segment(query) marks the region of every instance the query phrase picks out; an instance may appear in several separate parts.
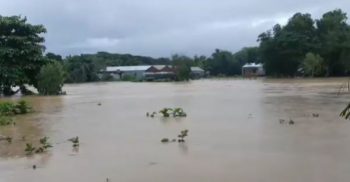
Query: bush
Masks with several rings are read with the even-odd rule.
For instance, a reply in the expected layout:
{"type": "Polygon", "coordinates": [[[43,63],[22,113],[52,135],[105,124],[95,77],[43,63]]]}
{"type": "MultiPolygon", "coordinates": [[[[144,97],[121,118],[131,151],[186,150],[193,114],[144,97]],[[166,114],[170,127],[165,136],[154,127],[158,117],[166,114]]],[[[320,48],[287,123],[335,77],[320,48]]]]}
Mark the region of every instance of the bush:
{"type": "Polygon", "coordinates": [[[0,114],[0,126],[6,126],[12,124],[13,121],[12,118],[5,116],[1,116],[0,114]]]}
{"type": "Polygon", "coordinates": [[[51,63],[46,65],[42,67],[39,74],[37,78],[38,80],[38,84],[37,88],[39,93],[42,95],[57,95],[61,94],[61,93],[65,78],[65,73],[63,68],[61,64],[57,62],[53,62],[51,63]]]}
{"type": "Polygon", "coordinates": [[[0,103],[0,116],[8,116],[20,114],[25,114],[29,112],[30,112],[31,108],[27,103],[26,101],[22,100],[16,103],[8,102],[0,103]]]}

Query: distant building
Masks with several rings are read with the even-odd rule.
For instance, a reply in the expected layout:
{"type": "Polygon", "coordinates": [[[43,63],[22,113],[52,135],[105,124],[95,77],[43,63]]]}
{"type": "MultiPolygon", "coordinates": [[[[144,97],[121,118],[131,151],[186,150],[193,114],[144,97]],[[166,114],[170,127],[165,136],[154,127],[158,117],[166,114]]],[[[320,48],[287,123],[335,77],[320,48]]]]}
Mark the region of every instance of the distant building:
{"type": "MultiPolygon", "coordinates": [[[[107,75],[112,77],[115,80],[119,80],[127,78],[132,78],[136,80],[145,80],[149,81],[158,80],[174,80],[176,75],[175,74],[175,69],[173,66],[169,65],[146,65],[142,66],[115,66],[107,67],[105,68],[107,69],[101,70],[99,74],[100,78],[107,75]]],[[[191,77],[196,79],[204,77],[206,74],[204,70],[198,67],[191,67],[191,77]]]]}
{"type": "Polygon", "coordinates": [[[249,63],[245,64],[242,68],[242,76],[246,77],[259,76],[263,76],[265,75],[265,71],[263,67],[263,64],[259,63],[258,64],[252,63],[249,63]]]}
{"type": "Polygon", "coordinates": [[[106,69],[102,71],[104,73],[102,74],[107,74],[111,75],[114,79],[119,80],[128,77],[132,77],[138,80],[142,80],[144,78],[144,74],[146,70],[150,68],[152,66],[112,66],[110,67],[106,67],[106,69]]]}
{"type": "Polygon", "coordinates": [[[202,78],[206,76],[206,72],[202,69],[199,67],[191,67],[191,78],[196,79],[202,78]]]}
{"type": "Polygon", "coordinates": [[[150,81],[157,80],[174,80],[175,78],[175,71],[173,67],[174,66],[166,65],[153,65],[148,69],[146,70],[144,76],[144,80],[150,81]]]}

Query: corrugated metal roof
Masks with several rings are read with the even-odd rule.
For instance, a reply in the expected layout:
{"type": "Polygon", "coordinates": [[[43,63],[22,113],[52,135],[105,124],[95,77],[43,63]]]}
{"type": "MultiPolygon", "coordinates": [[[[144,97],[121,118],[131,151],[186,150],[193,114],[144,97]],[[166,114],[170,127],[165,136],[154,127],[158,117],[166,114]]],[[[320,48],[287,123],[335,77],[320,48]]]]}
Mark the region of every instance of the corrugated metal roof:
{"type": "Polygon", "coordinates": [[[191,71],[205,71],[199,67],[191,67],[191,71]]]}
{"type": "Polygon", "coordinates": [[[121,71],[145,71],[151,67],[152,66],[147,66],[149,65],[145,66],[144,65],[142,66],[118,66],[106,67],[106,71],[108,72],[121,71]]]}
{"type": "Polygon", "coordinates": [[[243,68],[250,68],[257,67],[255,68],[262,67],[263,67],[263,64],[259,63],[258,64],[254,63],[248,63],[244,65],[243,68]]]}

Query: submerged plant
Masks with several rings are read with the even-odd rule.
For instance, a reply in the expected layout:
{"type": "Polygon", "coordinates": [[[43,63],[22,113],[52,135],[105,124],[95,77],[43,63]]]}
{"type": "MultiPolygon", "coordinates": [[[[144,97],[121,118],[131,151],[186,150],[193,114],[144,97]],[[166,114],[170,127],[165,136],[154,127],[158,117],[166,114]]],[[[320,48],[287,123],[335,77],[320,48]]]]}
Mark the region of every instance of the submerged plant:
{"type": "Polygon", "coordinates": [[[33,153],[36,149],[37,148],[33,147],[34,146],[30,143],[27,143],[26,146],[25,151],[27,156],[28,155],[32,155],[33,153]]]}
{"type": "Polygon", "coordinates": [[[35,150],[35,153],[41,153],[45,152],[45,149],[43,147],[39,147],[39,148],[35,150]]]}
{"type": "Polygon", "coordinates": [[[164,108],[158,112],[160,113],[164,116],[162,117],[169,117],[173,110],[174,109],[168,108],[164,108]]]}
{"type": "Polygon", "coordinates": [[[52,147],[52,146],[48,141],[49,138],[48,137],[44,137],[39,140],[39,141],[42,146],[43,149],[45,150],[52,147]]]}
{"type": "Polygon", "coordinates": [[[22,100],[16,103],[8,102],[0,103],[0,115],[7,116],[15,115],[20,114],[25,114],[29,112],[30,112],[31,108],[26,101],[22,100]]]}
{"type": "Polygon", "coordinates": [[[74,137],[70,139],[67,140],[70,141],[73,143],[73,147],[78,147],[79,145],[79,137],[77,136],[75,137],[74,137]]]}
{"type": "Polygon", "coordinates": [[[7,116],[9,116],[15,114],[14,112],[15,106],[16,105],[10,102],[2,102],[4,103],[0,103],[0,115],[7,116]]]}
{"type": "Polygon", "coordinates": [[[173,116],[176,117],[186,117],[187,115],[183,110],[182,108],[174,108],[173,111],[173,116]]]}
{"type": "Polygon", "coordinates": [[[11,118],[7,116],[0,116],[0,126],[7,126],[11,124],[13,124],[13,122],[12,118],[11,118]]]}
{"type": "Polygon", "coordinates": [[[179,140],[178,138],[178,142],[185,142],[184,138],[187,136],[188,136],[188,130],[186,129],[187,130],[182,130],[178,136],[179,140]]]}
{"type": "Polygon", "coordinates": [[[16,108],[18,112],[19,111],[18,115],[19,114],[24,114],[28,113],[31,109],[26,101],[22,100],[20,101],[16,104],[16,108]]]}

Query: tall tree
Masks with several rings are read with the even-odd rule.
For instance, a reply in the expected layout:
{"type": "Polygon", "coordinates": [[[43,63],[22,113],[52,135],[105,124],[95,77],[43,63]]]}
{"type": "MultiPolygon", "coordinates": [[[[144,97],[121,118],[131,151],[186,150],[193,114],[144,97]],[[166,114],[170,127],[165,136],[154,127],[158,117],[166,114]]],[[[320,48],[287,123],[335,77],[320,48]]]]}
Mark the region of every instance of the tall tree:
{"type": "Polygon", "coordinates": [[[316,49],[315,43],[317,42],[316,31],[313,20],[310,14],[305,14],[297,13],[292,17],[290,18],[288,22],[285,26],[275,25],[272,30],[259,35],[260,46],[263,62],[265,63],[265,67],[267,74],[271,75],[288,76],[292,76],[296,74],[299,67],[306,53],[312,51],[316,49]]]}
{"type": "Polygon", "coordinates": [[[349,61],[350,57],[348,53],[350,50],[350,30],[349,26],[346,21],[347,21],[347,15],[339,9],[331,11],[324,14],[321,19],[316,21],[317,27],[317,32],[319,37],[320,43],[320,48],[319,52],[324,59],[328,66],[327,70],[329,75],[343,75],[347,72],[346,68],[348,68],[347,63],[345,63],[349,61]]]}
{"type": "Polygon", "coordinates": [[[27,23],[27,19],[20,16],[14,16],[8,17],[0,16],[0,93],[7,95],[13,94],[12,87],[19,86],[23,87],[24,84],[30,84],[36,87],[37,85],[36,77],[39,72],[41,67],[45,64],[45,60],[43,57],[43,52],[45,48],[43,44],[45,38],[41,35],[47,31],[42,25],[32,25],[27,23]]]}

